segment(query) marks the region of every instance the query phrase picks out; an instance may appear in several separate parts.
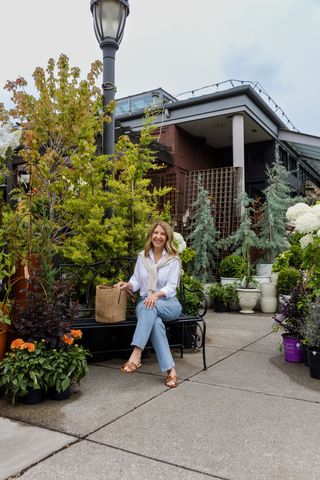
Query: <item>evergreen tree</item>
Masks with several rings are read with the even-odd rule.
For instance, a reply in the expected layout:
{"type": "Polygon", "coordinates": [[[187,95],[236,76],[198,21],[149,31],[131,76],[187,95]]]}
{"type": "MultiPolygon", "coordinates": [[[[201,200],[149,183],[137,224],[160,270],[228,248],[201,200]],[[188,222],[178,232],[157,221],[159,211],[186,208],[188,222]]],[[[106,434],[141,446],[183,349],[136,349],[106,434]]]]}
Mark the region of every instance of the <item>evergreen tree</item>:
{"type": "Polygon", "coordinates": [[[192,220],[192,232],[188,238],[191,247],[196,253],[194,264],[193,273],[196,278],[202,282],[212,281],[213,277],[213,272],[214,266],[213,255],[217,253],[217,248],[219,248],[219,240],[220,233],[215,226],[215,218],[211,211],[209,195],[207,191],[203,187],[200,179],[197,186],[198,190],[196,199],[192,206],[195,211],[192,220]]]}
{"type": "Polygon", "coordinates": [[[237,231],[232,234],[226,239],[225,244],[231,246],[235,253],[243,258],[245,262],[244,270],[238,274],[243,278],[243,286],[248,287],[250,286],[252,280],[253,270],[251,262],[250,253],[251,247],[258,245],[258,239],[252,227],[252,214],[253,210],[251,206],[253,200],[245,193],[241,193],[238,200],[239,205],[242,210],[240,225],[237,231]]]}
{"type": "Polygon", "coordinates": [[[288,173],[284,166],[280,162],[278,145],[276,146],[275,153],[275,160],[271,167],[267,166],[267,171],[268,185],[263,192],[265,197],[265,202],[262,209],[262,214],[260,220],[257,225],[262,230],[259,239],[259,246],[265,251],[265,260],[271,262],[282,252],[288,248],[288,243],[286,231],[286,211],[292,204],[296,202],[290,195],[293,190],[287,183],[288,177],[288,173]]]}

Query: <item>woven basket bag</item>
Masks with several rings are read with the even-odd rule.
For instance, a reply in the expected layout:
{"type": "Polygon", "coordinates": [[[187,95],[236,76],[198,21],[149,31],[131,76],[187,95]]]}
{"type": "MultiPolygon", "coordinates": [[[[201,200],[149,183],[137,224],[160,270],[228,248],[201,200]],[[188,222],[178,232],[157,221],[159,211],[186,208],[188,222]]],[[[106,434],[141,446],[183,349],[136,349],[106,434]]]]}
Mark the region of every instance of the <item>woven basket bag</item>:
{"type": "Polygon", "coordinates": [[[127,297],[127,293],[125,290],[121,290],[117,287],[104,285],[98,285],[96,288],[96,313],[96,321],[100,323],[115,323],[125,321],[126,317],[127,297]]]}

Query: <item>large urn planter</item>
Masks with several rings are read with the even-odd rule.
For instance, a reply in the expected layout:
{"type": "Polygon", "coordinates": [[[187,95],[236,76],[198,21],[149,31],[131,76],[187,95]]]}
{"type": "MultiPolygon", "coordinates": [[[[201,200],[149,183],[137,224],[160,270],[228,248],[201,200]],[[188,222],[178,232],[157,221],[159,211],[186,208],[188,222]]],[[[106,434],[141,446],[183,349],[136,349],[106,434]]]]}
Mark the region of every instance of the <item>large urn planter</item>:
{"type": "Polygon", "coordinates": [[[313,379],[314,378],[320,379],[320,352],[319,348],[317,348],[310,346],[312,347],[308,347],[308,359],[309,363],[310,375],[313,379]]]}
{"type": "Polygon", "coordinates": [[[266,283],[268,282],[261,284],[260,288],[262,297],[275,297],[277,300],[277,296],[276,285],[273,283],[266,283]]]}
{"type": "Polygon", "coordinates": [[[266,313],[276,313],[278,304],[277,297],[261,297],[261,301],[260,299],[261,305],[261,312],[266,313]]]}
{"type": "Polygon", "coordinates": [[[261,289],[261,311],[264,313],[274,313],[277,311],[278,301],[276,291],[276,285],[272,283],[262,283],[260,287],[261,289]]]}
{"type": "Polygon", "coordinates": [[[260,292],[258,289],[254,288],[242,288],[240,287],[236,289],[236,290],[238,294],[240,309],[240,313],[245,313],[250,314],[254,313],[254,309],[256,306],[258,299],[259,294],[260,292]]]}
{"type": "Polygon", "coordinates": [[[272,269],[272,263],[264,263],[266,264],[261,263],[256,265],[256,271],[258,276],[260,276],[271,277],[272,269]]]}
{"type": "Polygon", "coordinates": [[[300,343],[300,339],[296,337],[291,336],[287,334],[282,334],[283,341],[284,355],[285,360],[289,362],[296,363],[302,363],[304,360],[303,356],[303,352],[300,343]]]}

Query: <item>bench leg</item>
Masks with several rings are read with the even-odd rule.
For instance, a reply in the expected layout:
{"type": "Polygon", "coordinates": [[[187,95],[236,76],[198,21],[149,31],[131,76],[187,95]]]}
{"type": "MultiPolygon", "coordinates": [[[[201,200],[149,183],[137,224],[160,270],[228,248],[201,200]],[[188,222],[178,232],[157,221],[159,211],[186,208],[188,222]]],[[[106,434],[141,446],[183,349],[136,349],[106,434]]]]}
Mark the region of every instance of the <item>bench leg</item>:
{"type": "Polygon", "coordinates": [[[206,359],[206,353],[205,349],[206,341],[206,323],[204,319],[202,319],[203,323],[203,333],[202,346],[203,362],[203,366],[204,366],[203,370],[207,370],[206,359]]]}

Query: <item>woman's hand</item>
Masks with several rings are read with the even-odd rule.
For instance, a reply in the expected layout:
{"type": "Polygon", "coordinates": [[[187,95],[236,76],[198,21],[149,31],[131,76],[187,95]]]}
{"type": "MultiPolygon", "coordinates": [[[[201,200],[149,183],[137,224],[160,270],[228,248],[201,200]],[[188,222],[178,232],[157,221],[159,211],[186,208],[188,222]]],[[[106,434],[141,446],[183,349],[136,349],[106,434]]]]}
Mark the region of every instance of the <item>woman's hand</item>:
{"type": "Polygon", "coordinates": [[[121,289],[127,289],[132,290],[132,287],[130,283],[129,282],[119,281],[118,283],[114,284],[114,287],[117,287],[121,289]]]}
{"type": "Polygon", "coordinates": [[[143,302],[145,306],[147,309],[154,308],[159,297],[154,293],[151,293],[145,298],[143,302]]]}

